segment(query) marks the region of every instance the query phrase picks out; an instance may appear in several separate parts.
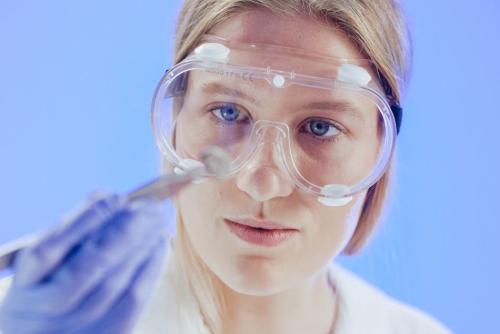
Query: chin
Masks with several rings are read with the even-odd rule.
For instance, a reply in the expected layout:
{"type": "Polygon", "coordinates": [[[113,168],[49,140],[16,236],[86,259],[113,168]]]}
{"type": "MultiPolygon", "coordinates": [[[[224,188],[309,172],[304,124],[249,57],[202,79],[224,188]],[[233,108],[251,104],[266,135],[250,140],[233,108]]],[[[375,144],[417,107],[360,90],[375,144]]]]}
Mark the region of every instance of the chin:
{"type": "Polygon", "coordinates": [[[242,261],[237,268],[233,268],[226,277],[220,277],[223,282],[230,288],[236,292],[242,294],[256,296],[267,296],[279,293],[287,289],[289,284],[287,277],[279,268],[276,264],[270,264],[268,259],[261,258],[242,261]],[[268,263],[261,263],[265,261],[268,263]]]}
{"type": "Polygon", "coordinates": [[[283,285],[275,284],[263,280],[257,279],[245,279],[236,283],[231,281],[226,283],[229,288],[238,293],[244,295],[259,297],[269,296],[277,294],[285,290],[285,288],[283,285]]]}

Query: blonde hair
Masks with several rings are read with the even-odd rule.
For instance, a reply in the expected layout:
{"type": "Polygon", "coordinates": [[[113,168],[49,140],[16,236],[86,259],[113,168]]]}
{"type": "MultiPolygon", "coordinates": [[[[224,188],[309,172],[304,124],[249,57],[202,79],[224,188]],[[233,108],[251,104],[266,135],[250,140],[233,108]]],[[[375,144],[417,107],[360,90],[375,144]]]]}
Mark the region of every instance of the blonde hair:
{"type": "MultiPolygon", "coordinates": [[[[256,8],[267,9],[279,15],[306,15],[329,23],[343,31],[365,56],[372,60],[390,103],[398,105],[409,78],[411,66],[411,43],[407,27],[399,4],[397,0],[219,0],[185,0],[179,17],[175,39],[175,63],[181,62],[197,45],[202,36],[218,24],[245,10],[256,8]]],[[[174,241],[174,255],[184,271],[184,275],[197,303],[204,324],[211,333],[219,333],[223,327],[222,318],[224,307],[224,301],[219,287],[221,283],[195,252],[186,233],[182,217],[178,213],[176,223],[177,231],[174,241]]],[[[392,171],[389,167],[380,180],[368,190],[357,227],[350,241],[344,250],[345,254],[352,254],[358,251],[366,242],[380,218],[387,200],[392,171]]]]}

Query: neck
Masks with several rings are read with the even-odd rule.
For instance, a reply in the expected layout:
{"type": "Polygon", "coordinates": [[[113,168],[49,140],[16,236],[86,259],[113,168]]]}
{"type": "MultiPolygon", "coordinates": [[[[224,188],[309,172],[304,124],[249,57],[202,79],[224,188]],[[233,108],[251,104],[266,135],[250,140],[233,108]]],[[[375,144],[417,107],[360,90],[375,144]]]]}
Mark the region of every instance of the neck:
{"type": "Polygon", "coordinates": [[[226,305],[224,333],[238,334],[243,333],[252,333],[301,334],[305,333],[316,334],[328,334],[334,321],[335,309],[335,294],[328,280],[328,270],[326,267],[322,272],[304,283],[274,295],[266,296],[251,296],[238,293],[228,287],[224,287],[226,305]]]}

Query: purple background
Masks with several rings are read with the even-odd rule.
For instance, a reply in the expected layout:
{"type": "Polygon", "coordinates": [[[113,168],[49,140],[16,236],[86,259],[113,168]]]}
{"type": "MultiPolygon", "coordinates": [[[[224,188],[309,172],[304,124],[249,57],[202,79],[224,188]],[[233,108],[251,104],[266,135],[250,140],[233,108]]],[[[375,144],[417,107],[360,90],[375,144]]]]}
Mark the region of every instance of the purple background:
{"type": "MultiPolygon", "coordinates": [[[[414,36],[415,56],[413,81],[404,104],[405,114],[398,146],[398,183],[390,212],[367,249],[357,256],[341,262],[392,295],[435,315],[457,333],[492,333],[497,326],[500,275],[498,255],[500,251],[500,204],[498,192],[500,186],[499,111],[500,71],[498,38],[500,31],[500,2],[491,0],[423,2],[405,0],[405,4],[414,36]]],[[[0,243],[52,225],[92,189],[103,188],[125,191],[158,174],[159,159],[149,125],[149,106],[153,90],[162,73],[171,63],[171,42],[179,1],[149,1],[129,0],[45,1],[3,0],[0,4],[0,174],[1,194],[0,243]]]]}

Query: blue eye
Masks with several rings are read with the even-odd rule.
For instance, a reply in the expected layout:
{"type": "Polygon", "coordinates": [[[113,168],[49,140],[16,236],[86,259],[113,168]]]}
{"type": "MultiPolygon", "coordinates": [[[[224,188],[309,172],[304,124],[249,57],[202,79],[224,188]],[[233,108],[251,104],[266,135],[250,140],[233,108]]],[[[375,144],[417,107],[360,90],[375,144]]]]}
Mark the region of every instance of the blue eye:
{"type": "Polygon", "coordinates": [[[313,119],[305,124],[305,131],[314,135],[315,136],[326,138],[335,136],[341,132],[338,127],[331,123],[331,122],[319,119],[313,119]]]}
{"type": "Polygon", "coordinates": [[[211,111],[215,116],[221,120],[227,122],[243,121],[245,118],[244,114],[237,110],[236,106],[232,104],[225,104],[211,109],[211,111]]]}

